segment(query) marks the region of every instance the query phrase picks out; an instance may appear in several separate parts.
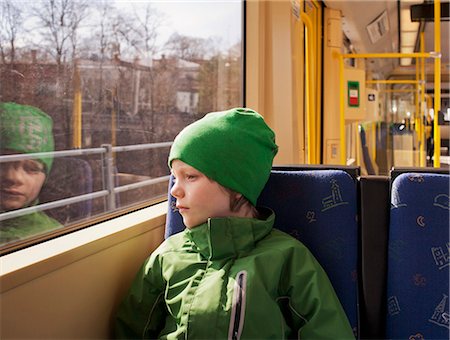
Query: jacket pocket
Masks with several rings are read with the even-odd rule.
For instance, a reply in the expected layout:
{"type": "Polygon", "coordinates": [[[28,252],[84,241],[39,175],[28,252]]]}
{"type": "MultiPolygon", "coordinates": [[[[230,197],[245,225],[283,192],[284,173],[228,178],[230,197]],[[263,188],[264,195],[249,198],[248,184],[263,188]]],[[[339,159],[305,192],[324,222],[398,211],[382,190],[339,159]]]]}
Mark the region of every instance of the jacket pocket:
{"type": "Polygon", "coordinates": [[[243,327],[245,314],[246,294],[247,271],[241,271],[236,274],[233,293],[232,308],[230,322],[228,340],[238,340],[240,339],[243,327]]]}

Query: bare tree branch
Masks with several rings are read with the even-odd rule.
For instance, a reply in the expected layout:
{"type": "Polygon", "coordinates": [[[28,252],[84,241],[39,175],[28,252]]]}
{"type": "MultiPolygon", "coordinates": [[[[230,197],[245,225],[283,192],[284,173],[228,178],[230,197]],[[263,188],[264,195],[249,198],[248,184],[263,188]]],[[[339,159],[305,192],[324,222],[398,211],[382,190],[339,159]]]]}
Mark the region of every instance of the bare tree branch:
{"type": "Polygon", "coordinates": [[[23,31],[23,19],[21,11],[18,5],[16,5],[14,1],[10,0],[3,0],[0,4],[0,52],[2,63],[7,63],[7,54],[9,54],[9,60],[12,65],[14,63],[15,57],[17,35],[23,31]]]}
{"type": "Polygon", "coordinates": [[[77,33],[81,23],[87,14],[88,4],[87,0],[71,1],[73,0],[46,0],[37,3],[32,9],[32,14],[38,21],[38,29],[40,29],[43,37],[43,44],[47,46],[54,56],[57,64],[61,65],[62,61],[68,56],[75,57],[77,46],[77,33]]]}
{"type": "Polygon", "coordinates": [[[203,59],[213,51],[215,50],[213,40],[182,35],[178,33],[173,33],[165,44],[165,48],[168,52],[168,56],[173,56],[182,59],[192,61],[203,59]]]}

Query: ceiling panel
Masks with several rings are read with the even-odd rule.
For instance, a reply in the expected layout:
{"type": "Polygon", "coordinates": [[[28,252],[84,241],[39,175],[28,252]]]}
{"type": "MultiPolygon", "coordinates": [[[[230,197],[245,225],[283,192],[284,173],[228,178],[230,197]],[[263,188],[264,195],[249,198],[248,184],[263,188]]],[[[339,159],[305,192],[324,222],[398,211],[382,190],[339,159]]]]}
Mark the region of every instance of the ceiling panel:
{"type": "MultiPolygon", "coordinates": [[[[351,42],[355,53],[379,53],[398,52],[398,30],[397,1],[387,0],[389,1],[355,1],[329,0],[325,2],[326,6],[332,8],[341,10],[342,16],[344,33],[351,42]],[[384,34],[377,41],[373,42],[369,33],[368,26],[384,15],[386,16],[388,24],[388,30],[383,32],[384,34]]],[[[368,70],[372,71],[374,77],[379,78],[384,78],[398,64],[398,60],[393,59],[387,60],[373,59],[367,61],[367,66],[368,70]]]]}

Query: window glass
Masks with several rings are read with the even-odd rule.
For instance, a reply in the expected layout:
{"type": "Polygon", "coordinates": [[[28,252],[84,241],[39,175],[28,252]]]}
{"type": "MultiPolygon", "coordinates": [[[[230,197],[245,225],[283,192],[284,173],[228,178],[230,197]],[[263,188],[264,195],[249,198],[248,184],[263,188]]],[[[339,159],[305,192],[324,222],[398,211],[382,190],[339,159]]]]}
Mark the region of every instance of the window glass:
{"type": "Polygon", "coordinates": [[[0,223],[1,231],[0,248],[38,236],[45,236],[93,221],[107,213],[125,208],[142,206],[167,195],[167,158],[171,142],[182,128],[210,112],[243,105],[242,30],[242,1],[113,1],[59,0],[22,1],[4,0],[0,4],[0,98],[2,114],[0,223]],[[19,139],[38,144],[19,144],[19,139]],[[26,199],[25,192],[36,190],[26,199]],[[3,141],[9,130],[13,134],[3,141]]]}

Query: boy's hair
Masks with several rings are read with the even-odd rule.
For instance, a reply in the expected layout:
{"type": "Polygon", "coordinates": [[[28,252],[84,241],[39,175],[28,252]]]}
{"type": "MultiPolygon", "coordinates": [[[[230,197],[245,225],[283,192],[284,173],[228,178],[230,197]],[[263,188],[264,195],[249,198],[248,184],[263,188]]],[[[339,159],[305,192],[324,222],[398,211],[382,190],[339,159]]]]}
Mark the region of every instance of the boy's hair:
{"type": "Polygon", "coordinates": [[[245,196],[241,195],[237,197],[238,193],[232,190],[225,187],[221,186],[229,195],[230,199],[229,206],[231,212],[238,212],[241,208],[242,207],[248,205],[251,209],[254,218],[259,218],[259,214],[257,209],[251,204],[245,196]]]}
{"type": "MultiPolygon", "coordinates": [[[[7,150],[17,151],[19,153],[26,153],[49,152],[54,151],[54,142],[52,130],[53,124],[52,118],[39,109],[35,107],[13,103],[0,103],[0,151],[7,150]]],[[[36,158],[45,165],[46,176],[49,173],[53,162],[53,156],[44,156],[36,158]]]]}
{"type": "Polygon", "coordinates": [[[278,150],[275,140],[275,134],[264,121],[262,116],[250,109],[242,108],[235,108],[227,111],[209,113],[204,117],[183,129],[175,139],[170,151],[168,162],[170,168],[173,160],[178,159],[195,168],[224,187],[242,194],[255,207],[257,199],[269,177],[273,159],[278,150]]]}

